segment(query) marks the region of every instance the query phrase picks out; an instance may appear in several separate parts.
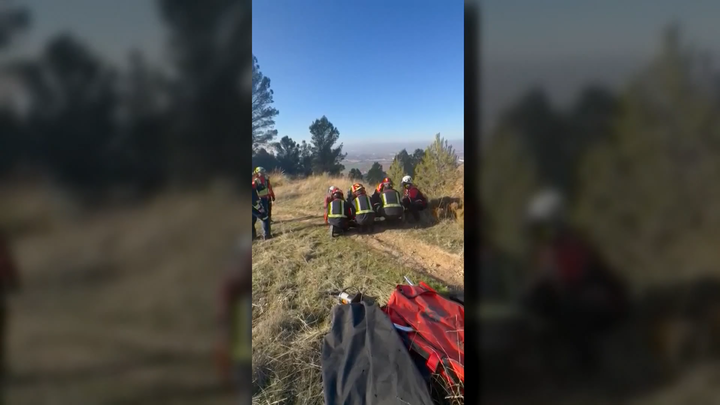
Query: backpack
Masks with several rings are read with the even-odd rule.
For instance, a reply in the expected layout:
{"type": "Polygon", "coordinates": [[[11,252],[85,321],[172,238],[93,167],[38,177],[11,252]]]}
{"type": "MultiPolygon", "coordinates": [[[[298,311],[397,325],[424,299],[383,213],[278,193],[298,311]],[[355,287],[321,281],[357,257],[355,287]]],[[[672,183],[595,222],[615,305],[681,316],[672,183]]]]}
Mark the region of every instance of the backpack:
{"type": "Polygon", "coordinates": [[[459,302],[445,298],[425,283],[421,282],[419,286],[403,285],[397,285],[386,305],[382,309],[396,326],[411,328],[413,330],[400,333],[411,354],[419,355],[423,359],[424,367],[430,374],[439,376],[450,387],[459,387],[464,394],[464,305],[459,302]]]}

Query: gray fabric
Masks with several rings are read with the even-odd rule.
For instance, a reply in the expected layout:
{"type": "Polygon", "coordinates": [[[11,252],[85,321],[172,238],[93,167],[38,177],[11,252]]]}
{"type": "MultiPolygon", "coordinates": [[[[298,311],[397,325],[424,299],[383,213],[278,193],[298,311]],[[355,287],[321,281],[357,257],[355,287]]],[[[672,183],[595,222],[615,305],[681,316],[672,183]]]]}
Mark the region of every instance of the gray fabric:
{"type": "Polygon", "coordinates": [[[322,369],[323,385],[326,405],[345,405],[398,404],[431,405],[432,401],[428,387],[388,317],[376,305],[362,302],[345,305],[337,305],[333,310],[332,328],[324,339],[322,350],[322,369]]]}

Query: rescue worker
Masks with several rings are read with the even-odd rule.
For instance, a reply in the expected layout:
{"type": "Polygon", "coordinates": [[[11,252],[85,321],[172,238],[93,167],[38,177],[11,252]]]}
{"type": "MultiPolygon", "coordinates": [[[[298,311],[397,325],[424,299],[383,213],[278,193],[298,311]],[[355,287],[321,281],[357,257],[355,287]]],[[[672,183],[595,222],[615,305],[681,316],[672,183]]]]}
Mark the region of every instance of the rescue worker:
{"type": "Polygon", "coordinates": [[[272,222],[272,205],[275,201],[275,196],[269,179],[264,168],[262,167],[257,167],[254,172],[253,177],[253,183],[255,183],[257,192],[262,201],[265,211],[268,215],[269,221],[272,222]]]}
{"type": "Polygon", "coordinates": [[[7,374],[6,363],[7,358],[6,353],[6,344],[8,333],[8,294],[15,292],[19,289],[19,279],[15,262],[12,256],[9,244],[9,240],[2,234],[0,234],[0,403],[4,403],[4,395],[5,391],[7,374]]]}
{"type": "Polygon", "coordinates": [[[528,207],[527,225],[531,238],[531,266],[535,275],[525,300],[529,309],[540,317],[577,351],[581,365],[588,371],[595,371],[599,361],[598,340],[624,319],[628,306],[628,297],[625,284],[609,267],[591,245],[579,232],[568,225],[564,217],[564,202],[561,193],[549,189],[536,196],[528,207]]]}
{"type": "Polygon", "coordinates": [[[256,191],[257,183],[253,182],[252,187],[252,236],[253,240],[257,238],[256,225],[256,221],[261,220],[263,233],[262,235],[264,240],[268,240],[272,237],[271,232],[271,227],[269,217],[264,204],[263,205],[262,200],[256,191]]]}
{"type": "Polygon", "coordinates": [[[336,190],[339,190],[339,188],[335,186],[330,186],[325,197],[324,204],[325,215],[324,216],[325,223],[328,224],[328,206],[333,199],[333,195],[336,190]]]}
{"type": "Polygon", "coordinates": [[[400,193],[393,188],[393,183],[389,178],[385,178],[383,182],[376,188],[376,192],[373,196],[374,197],[373,205],[377,215],[391,221],[394,220],[402,220],[404,216],[404,209],[401,203],[401,198],[400,193]]]}
{"type": "Polygon", "coordinates": [[[348,230],[350,221],[354,219],[354,213],[351,204],[347,204],[344,198],[342,191],[338,189],[335,189],[332,195],[332,199],[327,206],[327,222],[333,230],[332,233],[333,237],[337,233],[343,233],[348,230]]]}
{"type": "Polygon", "coordinates": [[[219,321],[221,333],[216,352],[216,361],[222,378],[228,382],[231,376],[241,398],[249,400],[251,396],[249,390],[252,373],[252,357],[251,334],[252,327],[251,284],[251,250],[244,239],[240,244],[237,255],[234,259],[228,273],[222,282],[220,292],[220,305],[219,321]]]}
{"type": "Polygon", "coordinates": [[[377,195],[378,197],[381,192],[382,192],[384,184],[388,184],[392,187],[394,187],[394,183],[392,181],[389,177],[385,177],[381,182],[379,182],[375,189],[375,191],[373,194],[373,196],[377,195]]]}
{"type": "Polygon", "coordinates": [[[423,193],[413,184],[411,176],[407,175],[402,178],[401,185],[403,192],[403,196],[401,202],[405,210],[409,211],[415,220],[415,221],[419,221],[420,217],[419,212],[424,210],[427,206],[427,200],[423,193]]]}
{"type": "Polygon", "coordinates": [[[354,215],[354,222],[358,227],[360,232],[372,232],[374,227],[375,215],[370,198],[367,194],[363,185],[359,183],[354,183],[347,198],[348,204],[353,207],[354,215]]]}

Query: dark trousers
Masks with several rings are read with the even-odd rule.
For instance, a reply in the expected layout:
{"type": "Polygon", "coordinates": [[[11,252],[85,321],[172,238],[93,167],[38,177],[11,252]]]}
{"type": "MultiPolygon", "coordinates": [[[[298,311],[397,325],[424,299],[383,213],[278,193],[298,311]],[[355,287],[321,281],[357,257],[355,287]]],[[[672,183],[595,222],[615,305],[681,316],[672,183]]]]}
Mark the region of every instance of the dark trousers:
{"type": "Polygon", "coordinates": [[[272,204],[269,197],[265,198],[261,198],[262,203],[264,208],[268,214],[268,219],[271,220],[272,218],[272,204]]]}
{"type": "Polygon", "coordinates": [[[328,218],[328,224],[340,229],[344,231],[345,230],[349,229],[349,220],[346,218],[328,218]]]}
{"type": "Polygon", "coordinates": [[[252,235],[253,239],[257,237],[256,226],[257,221],[260,220],[262,225],[263,236],[267,238],[271,236],[270,222],[269,217],[263,220],[263,218],[266,216],[253,208],[252,225],[252,235]]]}
{"type": "Polygon", "coordinates": [[[535,285],[526,298],[526,304],[529,310],[535,313],[548,322],[554,332],[574,350],[582,366],[589,370],[595,369],[599,361],[599,349],[598,344],[604,335],[615,327],[623,318],[624,312],[620,310],[588,300],[584,294],[585,286],[579,286],[573,290],[566,291],[562,293],[550,282],[543,282],[535,285]]]}
{"type": "Polygon", "coordinates": [[[416,221],[420,220],[419,212],[424,210],[426,205],[421,201],[413,201],[411,202],[409,198],[406,197],[402,199],[401,203],[406,210],[411,214],[416,221]]]}

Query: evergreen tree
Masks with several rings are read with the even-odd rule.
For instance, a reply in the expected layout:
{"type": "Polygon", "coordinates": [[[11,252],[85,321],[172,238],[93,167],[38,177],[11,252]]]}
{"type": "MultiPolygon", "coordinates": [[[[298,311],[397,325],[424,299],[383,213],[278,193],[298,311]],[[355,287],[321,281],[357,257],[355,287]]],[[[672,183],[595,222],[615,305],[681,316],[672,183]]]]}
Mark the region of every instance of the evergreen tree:
{"type": "Polygon", "coordinates": [[[391,165],[388,171],[388,176],[395,182],[400,182],[402,178],[406,175],[412,175],[414,171],[414,167],[413,156],[409,155],[405,149],[404,149],[395,156],[391,165]]]}
{"type": "Polygon", "coordinates": [[[348,175],[349,179],[353,181],[357,180],[362,181],[364,180],[364,177],[362,173],[359,169],[355,168],[354,168],[349,171],[348,175]]]}
{"type": "Polygon", "coordinates": [[[274,119],[280,112],[272,106],[273,102],[273,91],[270,87],[270,79],[262,74],[258,63],[258,59],[253,55],[252,76],[252,146],[253,150],[265,145],[274,139],[277,135],[277,131],[274,127],[275,123],[274,119]]]}
{"type": "Polygon", "coordinates": [[[326,173],[332,175],[338,175],[344,170],[344,166],[340,163],[347,155],[342,153],[342,142],[339,146],[334,147],[339,138],[340,133],[336,127],[324,116],[319,119],[314,121],[309,128],[311,135],[312,167],[313,173],[319,174],[326,173]]]}
{"type": "Polygon", "coordinates": [[[383,170],[382,165],[375,161],[372,166],[366,174],[365,179],[369,183],[368,187],[374,188],[374,186],[381,182],[386,176],[386,174],[383,170]]]}
{"type": "Polygon", "coordinates": [[[300,147],[297,143],[287,136],[284,136],[280,141],[272,144],[272,145],[276,152],[276,158],[279,166],[286,174],[297,174],[302,172],[301,157],[301,151],[300,147]]]}
{"type": "Polygon", "coordinates": [[[432,197],[442,197],[447,190],[447,187],[456,184],[458,174],[457,169],[458,168],[457,157],[452,146],[437,133],[434,142],[426,149],[422,160],[415,169],[415,176],[414,181],[423,192],[432,197]]]}

